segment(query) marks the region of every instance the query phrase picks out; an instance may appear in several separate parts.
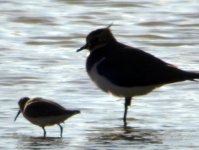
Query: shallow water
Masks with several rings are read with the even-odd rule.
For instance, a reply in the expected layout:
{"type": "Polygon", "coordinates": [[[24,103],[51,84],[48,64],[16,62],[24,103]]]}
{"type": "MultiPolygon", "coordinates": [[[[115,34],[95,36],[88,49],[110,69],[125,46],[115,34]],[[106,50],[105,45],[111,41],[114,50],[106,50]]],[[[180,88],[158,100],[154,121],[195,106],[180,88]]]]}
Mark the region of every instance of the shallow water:
{"type": "Polygon", "coordinates": [[[87,55],[86,51],[79,53],[74,52],[84,44],[86,35],[91,31],[98,28],[107,26],[108,24],[113,23],[112,30],[117,39],[122,42],[142,49],[158,57],[183,69],[194,70],[199,70],[199,53],[198,49],[199,43],[199,21],[198,17],[199,11],[199,5],[198,0],[158,0],[154,1],[144,0],[126,0],[122,1],[116,0],[103,1],[78,0],[74,1],[66,0],[42,0],[30,1],[11,0],[3,1],[0,1],[0,20],[1,24],[0,31],[0,101],[1,105],[0,114],[0,149],[109,149],[113,150],[128,149],[164,149],[198,149],[199,145],[199,122],[198,118],[199,114],[198,110],[199,106],[198,82],[187,82],[168,85],[158,89],[146,96],[137,97],[133,100],[132,105],[129,110],[128,118],[129,126],[126,128],[122,128],[123,103],[122,99],[110,96],[95,87],[88,77],[85,70],[85,60],[87,55]],[[68,108],[81,109],[81,114],[73,117],[66,121],[63,125],[64,129],[63,138],[59,138],[59,126],[46,127],[48,138],[42,139],[43,129],[31,124],[21,116],[14,122],[13,120],[18,110],[17,100],[24,96],[38,96],[51,99],[59,103],[68,108]]]}

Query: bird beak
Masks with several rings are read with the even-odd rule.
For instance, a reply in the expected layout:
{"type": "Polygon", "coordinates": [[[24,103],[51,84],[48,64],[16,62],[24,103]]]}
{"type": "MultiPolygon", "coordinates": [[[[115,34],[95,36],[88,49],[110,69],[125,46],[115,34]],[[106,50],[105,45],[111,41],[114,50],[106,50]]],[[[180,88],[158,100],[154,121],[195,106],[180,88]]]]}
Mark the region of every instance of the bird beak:
{"type": "Polygon", "coordinates": [[[19,110],[14,120],[15,122],[17,118],[20,114],[21,112],[21,111],[19,110]]]}
{"type": "Polygon", "coordinates": [[[78,52],[88,48],[88,44],[85,44],[85,45],[78,49],[76,52],[78,52]]]}

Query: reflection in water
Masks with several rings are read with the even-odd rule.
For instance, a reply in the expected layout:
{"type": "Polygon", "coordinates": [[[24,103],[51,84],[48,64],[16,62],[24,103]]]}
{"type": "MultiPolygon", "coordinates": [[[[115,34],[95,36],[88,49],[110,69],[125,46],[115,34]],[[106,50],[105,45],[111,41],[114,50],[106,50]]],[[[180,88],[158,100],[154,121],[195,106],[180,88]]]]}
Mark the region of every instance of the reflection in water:
{"type": "MultiPolygon", "coordinates": [[[[113,150],[130,149],[143,149],[147,150],[156,149],[160,150],[171,149],[198,149],[199,145],[198,137],[199,133],[198,121],[199,111],[198,83],[194,82],[177,84],[163,87],[155,92],[134,101],[134,107],[128,116],[136,116],[139,120],[128,118],[128,121],[135,127],[115,127],[115,123],[121,123],[121,117],[118,121],[113,119],[121,116],[122,109],[120,103],[116,103],[114,98],[110,98],[95,87],[88,77],[85,70],[85,63],[86,53],[77,53],[74,51],[83,44],[85,36],[91,31],[100,27],[104,27],[113,22],[112,29],[116,37],[126,44],[140,48],[172,64],[175,64],[183,69],[197,70],[199,62],[198,41],[199,37],[198,30],[199,25],[198,14],[199,5],[198,0],[187,1],[173,0],[159,0],[155,1],[143,0],[138,1],[134,0],[103,0],[99,1],[81,0],[53,0],[31,1],[2,0],[0,3],[1,20],[0,51],[0,100],[1,104],[0,117],[0,150],[5,149],[89,149],[109,149],[113,150]],[[16,99],[23,96],[37,96],[56,99],[66,106],[77,108],[81,107],[85,113],[68,123],[66,129],[64,138],[42,138],[29,137],[33,127],[28,125],[26,120],[21,119],[19,123],[13,124],[13,118],[16,112],[17,104],[16,99]],[[16,132],[21,133],[18,135],[11,135],[16,132]]],[[[42,129],[35,128],[39,136],[42,129]]],[[[51,129],[57,133],[57,128],[51,129]]],[[[36,136],[35,132],[32,136],[36,136]]]]}
{"type": "Polygon", "coordinates": [[[147,143],[156,144],[160,144],[162,143],[158,136],[161,135],[161,131],[149,129],[141,129],[130,127],[117,127],[113,128],[108,128],[100,129],[96,129],[96,130],[101,132],[97,133],[95,137],[90,138],[90,141],[93,141],[97,143],[108,143],[117,142],[122,143],[126,141],[130,141],[127,143],[132,144],[140,144],[147,143]]]}
{"type": "Polygon", "coordinates": [[[39,149],[60,149],[67,146],[67,142],[65,140],[64,143],[62,138],[49,137],[45,138],[41,137],[34,137],[20,136],[22,137],[17,136],[18,141],[17,142],[17,149],[30,149],[34,150],[39,149]]]}

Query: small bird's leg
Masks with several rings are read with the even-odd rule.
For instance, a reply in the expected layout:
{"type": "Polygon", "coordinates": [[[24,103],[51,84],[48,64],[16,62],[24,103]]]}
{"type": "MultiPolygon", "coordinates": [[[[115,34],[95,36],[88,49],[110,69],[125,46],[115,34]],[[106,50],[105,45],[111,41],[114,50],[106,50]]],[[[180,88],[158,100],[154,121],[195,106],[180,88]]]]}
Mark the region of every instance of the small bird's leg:
{"type": "Polygon", "coordinates": [[[128,106],[132,105],[131,104],[131,97],[127,97],[125,98],[124,109],[124,118],[123,116],[124,127],[128,126],[127,125],[126,116],[127,118],[128,106]]]}
{"type": "Polygon", "coordinates": [[[62,137],[63,129],[63,128],[59,123],[58,125],[60,128],[60,137],[62,137]]]}
{"type": "Polygon", "coordinates": [[[45,139],[46,135],[46,131],[44,127],[42,127],[44,134],[43,136],[45,139]]]}

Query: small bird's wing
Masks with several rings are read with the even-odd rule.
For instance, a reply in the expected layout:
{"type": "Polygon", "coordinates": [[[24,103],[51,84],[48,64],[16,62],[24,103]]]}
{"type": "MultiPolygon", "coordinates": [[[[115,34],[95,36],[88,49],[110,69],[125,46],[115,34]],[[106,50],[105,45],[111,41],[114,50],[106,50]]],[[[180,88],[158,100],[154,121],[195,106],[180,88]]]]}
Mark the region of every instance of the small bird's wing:
{"type": "Polygon", "coordinates": [[[54,102],[41,98],[35,98],[29,102],[26,106],[25,110],[25,114],[29,115],[27,116],[36,117],[34,118],[39,117],[48,117],[55,116],[64,115],[68,113],[69,113],[70,115],[71,111],[66,109],[60,105],[54,102]]]}
{"type": "Polygon", "coordinates": [[[187,72],[181,70],[159,59],[152,55],[141,50],[118,43],[108,49],[104,58],[98,65],[97,68],[99,74],[107,78],[113,83],[118,85],[119,86],[131,87],[136,86],[141,86],[154,85],[170,83],[180,81],[186,80],[187,78],[187,72]]]}

